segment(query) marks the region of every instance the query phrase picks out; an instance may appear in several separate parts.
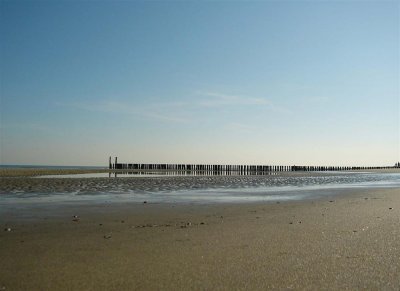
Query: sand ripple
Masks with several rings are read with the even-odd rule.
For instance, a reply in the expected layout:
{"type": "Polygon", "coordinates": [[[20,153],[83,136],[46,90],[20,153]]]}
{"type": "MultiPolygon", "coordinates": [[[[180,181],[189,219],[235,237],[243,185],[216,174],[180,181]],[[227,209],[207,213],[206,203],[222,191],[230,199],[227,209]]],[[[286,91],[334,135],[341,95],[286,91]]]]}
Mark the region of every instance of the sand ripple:
{"type": "Polygon", "coordinates": [[[315,174],[293,175],[259,176],[184,176],[115,178],[29,178],[25,177],[5,178],[0,178],[0,194],[5,195],[19,195],[33,193],[47,194],[48,193],[74,193],[75,195],[105,193],[128,193],[169,192],[185,190],[214,189],[243,189],[263,187],[303,187],[317,185],[331,185],[371,183],[378,183],[386,181],[396,181],[400,183],[400,174],[355,174],[337,174],[323,175],[315,174]]]}

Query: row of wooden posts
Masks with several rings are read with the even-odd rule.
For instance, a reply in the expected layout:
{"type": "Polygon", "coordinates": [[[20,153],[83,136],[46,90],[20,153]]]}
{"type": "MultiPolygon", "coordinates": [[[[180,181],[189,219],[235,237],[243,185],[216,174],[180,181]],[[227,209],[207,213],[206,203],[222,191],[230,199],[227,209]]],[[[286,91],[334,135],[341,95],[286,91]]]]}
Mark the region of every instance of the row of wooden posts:
{"type": "Polygon", "coordinates": [[[149,164],[127,163],[119,163],[116,156],[114,164],[109,157],[109,169],[138,170],[159,170],[182,171],[195,171],[218,172],[276,172],[299,171],[335,171],[358,170],[388,169],[393,168],[400,168],[400,163],[396,163],[396,166],[378,167],[360,167],[352,166],[354,167],[330,166],[285,166],[263,165],[221,165],[199,164],[149,164]]]}

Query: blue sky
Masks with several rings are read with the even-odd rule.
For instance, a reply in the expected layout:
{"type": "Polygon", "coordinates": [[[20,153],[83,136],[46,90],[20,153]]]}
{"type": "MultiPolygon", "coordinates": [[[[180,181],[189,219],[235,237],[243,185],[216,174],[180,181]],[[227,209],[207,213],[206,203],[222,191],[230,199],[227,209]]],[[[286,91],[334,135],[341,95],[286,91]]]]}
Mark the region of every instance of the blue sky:
{"type": "Polygon", "coordinates": [[[0,164],[106,165],[109,155],[118,156],[120,160],[130,162],[295,164],[315,165],[392,165],[400,159],[399,122],[399,1],[208,1],[202,2],[86,1],[1,1],[1,85],[0,164]]]}

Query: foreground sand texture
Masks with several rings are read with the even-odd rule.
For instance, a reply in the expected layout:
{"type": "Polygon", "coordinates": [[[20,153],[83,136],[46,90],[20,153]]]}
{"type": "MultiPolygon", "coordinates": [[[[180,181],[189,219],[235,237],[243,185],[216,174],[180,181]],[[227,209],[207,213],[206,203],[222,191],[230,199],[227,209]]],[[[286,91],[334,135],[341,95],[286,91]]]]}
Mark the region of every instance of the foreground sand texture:
{"type": "Polygon", "coordinates": [[[1,259],[0,290],[176,290],[201,289],[224,290],[240,289],[255,290],[274,289],[355,290],[359,289],[400,290],[400,189],[370,190],[343,193],[339,196],[312,201],[276,203],[226,205],[135,204],[64,205],[52,208],[38,206],[34,211],[21,209],[18,213],[1,211],[0,254],[1,259]],[[11,232],[2,230],[11,227],[11,232]]]}

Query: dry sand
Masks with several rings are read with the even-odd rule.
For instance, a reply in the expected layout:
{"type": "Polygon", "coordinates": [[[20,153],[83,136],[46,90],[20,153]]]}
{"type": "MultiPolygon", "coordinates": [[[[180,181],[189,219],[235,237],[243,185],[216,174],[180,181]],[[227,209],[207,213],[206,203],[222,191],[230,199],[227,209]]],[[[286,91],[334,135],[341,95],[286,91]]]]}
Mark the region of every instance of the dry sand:
{"type": "Polygon", "coordinates": [[[0,255],[1,261],[0,290],[175,290],[202,289],[225,290],[240,289],[255,290],[273,289],[400,290],[400,189],[378,189],[343,193],[343,195],[319,200],[274,204],[240,204],[234,205],[132,204],[62,205],[51,208],[38,206],[32,210],[20,209],[18,213],[2,212],[0,217],[1,227],[12,231],[0,231],[0,255]]]}

